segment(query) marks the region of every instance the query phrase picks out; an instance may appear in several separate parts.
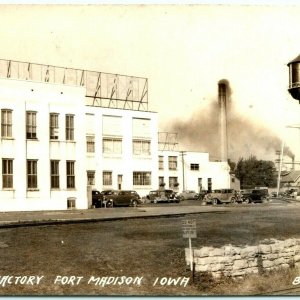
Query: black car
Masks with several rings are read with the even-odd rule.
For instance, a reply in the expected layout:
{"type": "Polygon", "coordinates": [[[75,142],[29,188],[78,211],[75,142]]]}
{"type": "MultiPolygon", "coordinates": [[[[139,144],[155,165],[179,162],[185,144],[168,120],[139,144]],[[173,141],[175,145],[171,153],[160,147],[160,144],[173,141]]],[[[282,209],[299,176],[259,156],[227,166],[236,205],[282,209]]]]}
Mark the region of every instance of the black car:
{"type": "Polygon", "coordinates": [[[269,194],[267,189],[254,189],[249,193],[242,194],[244,204],[245,203],[260,203],[267,202],[269,199],[269,194]]]}
{"type": "Polygon", "coordinates": [[[105,196],[110,195],[112,195],[114,192],[114,190],[105,190],[101,192],[98,192],[100,191],[94,189],[93,191],[92,189],[92,206],[94,206],[96,208],[104,207],[106,205],[105,200],[105,196]]]}
{"type": "Polygon", "coordinates": [[[149,191],[151,192],[147,195],[147,199],[150,200],[151,203],[168,202],[169,203],[174,202],[179,203],[180,201],[181,200],[177,197],[177,193],[170,189],[166,189],[164,190],[159,190],[149,191]]]}
{"type": "Polygon", "coordinates": [[[103,196],[98,190],[92,190],[92,206],[96,208],[98,208],[102,206],[103,196]]]}
{"type": "Polygon", "coordinates": [[[125,206],[132,206],[134,207],[142,203],[141,198],[137,192],[132,190],[119,190],[117,191],[113,191],[109,193],[105,194],[103,198],[106,203],[106,207],[125,206]]]}

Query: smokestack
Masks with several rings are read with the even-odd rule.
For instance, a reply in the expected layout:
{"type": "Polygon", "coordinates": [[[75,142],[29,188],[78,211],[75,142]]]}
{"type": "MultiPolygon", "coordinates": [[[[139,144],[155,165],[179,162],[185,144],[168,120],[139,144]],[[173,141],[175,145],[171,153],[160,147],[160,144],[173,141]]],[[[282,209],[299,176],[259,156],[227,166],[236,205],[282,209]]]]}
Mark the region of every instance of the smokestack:
{"type": "Polygon", "coordinates": [[[227,99],[227,85],[224,81],[220,81],[218,84],[218,96],[220,112],[220,126],[221,150],[221,161],[226,161],[227,163],[228,157],[228,152],[227,131],[227,115],[226,111],[227,99]]]}

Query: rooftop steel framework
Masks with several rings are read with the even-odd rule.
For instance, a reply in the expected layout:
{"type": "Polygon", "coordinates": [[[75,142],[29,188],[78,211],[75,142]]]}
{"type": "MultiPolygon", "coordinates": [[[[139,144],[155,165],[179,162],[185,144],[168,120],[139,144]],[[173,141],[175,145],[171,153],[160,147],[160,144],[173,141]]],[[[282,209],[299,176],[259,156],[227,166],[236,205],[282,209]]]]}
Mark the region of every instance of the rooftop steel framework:
{"type": "Polygon", "coordinates": [[[49,83],[82,86],[86,88],[86,105],[110,108],[115,108],[135,110],[148,111],[148,79],[144,78],[117,74],[107,73],[77,69],[60,67],[54,66],[0,59],[0,77],[49,83]]]}
{"type": "Polygon", "coordinates": [[[175,151],[177,150],[178,142],[178,133],[168,132],[158,132],[158,142],[159,150],[162,151],[175,151]]]}

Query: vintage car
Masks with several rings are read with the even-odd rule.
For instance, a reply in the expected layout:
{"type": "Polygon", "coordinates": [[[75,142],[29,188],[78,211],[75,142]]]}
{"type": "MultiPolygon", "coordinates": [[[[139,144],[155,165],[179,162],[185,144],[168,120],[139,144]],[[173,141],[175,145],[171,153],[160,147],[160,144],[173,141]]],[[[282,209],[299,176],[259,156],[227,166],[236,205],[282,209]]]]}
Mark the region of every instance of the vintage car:
{"type": "Polygon", "coordinates": [[[233,189],[216,189],[211,192],[212,193],[207,193],[204,197],[203,203],[205,204],[209,204],[210,203],[214,205],[218,204],[227,203],[236,203],[238,197],[236,191],[233,189]]]}
{"type": "Polygon", "coordinates": [[[170,189],[167,189],[163,190],[158,190],[150,191],[148,195],[147,194],[147,199],[152,203],[166,202],[169,203],[174,202],[179,203],[180,201],[181,200],[177,197],[177,193],[170,189]]]}
{"type": "Polygon", "coordinates": [[[113,191],[103,196],[103,201],[105,201],[106,207],[127,206],[137,206],[137,205],[142,203],[141,197],[139,195],[136,191],[132,190],[120,190],[116,191],[113,191]]]}

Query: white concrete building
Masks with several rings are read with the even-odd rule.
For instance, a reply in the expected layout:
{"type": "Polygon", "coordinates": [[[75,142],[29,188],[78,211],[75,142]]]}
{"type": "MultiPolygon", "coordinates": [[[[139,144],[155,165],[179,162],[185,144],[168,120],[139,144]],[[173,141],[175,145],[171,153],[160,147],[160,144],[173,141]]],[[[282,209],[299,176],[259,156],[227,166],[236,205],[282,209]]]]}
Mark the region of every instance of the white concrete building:
{"type": "Polygon", "coordinates": [[[76,208],[87,208],[86,195],[86,186],[81,184],[81,180],[86,177],[85,164],[84,158],[86,153],[85,144],[78,141],[85,141],[85,128],[80,123],[84,118],[84,99],[85,91],[83,87],[75,87],[9,79],[0,79],[1,136],[0,154],[2,167],[2,173],[0,179],[0,211],[50,210],[67,208],[67,199],[71,197],[76,198],[76,208]]]}
{"type": "Polygon", "coordinates": [[[0,96],[1,124],[0,157],[1,163],[0,190],[0,211],[64,210],[71,206],[81,209],[90,208],[90,195],[87,191],[93,188],[100,190],[111,189],[134,189],[142,196],[159,187],[159,181],[167,182],[167,186],[178,190],[189,189],[198,191],[201,185],[203,189],[214,188],[228,188],[230,183],[229,168],[227,163],[211,162],[207,153],[168,151],[159,151],[157,113],[148,111],[148,79],[111,74],[0,60],[0,96]]]}
{"type": "Polygon", "coordinates": [[[164,182],[166,188],[175,189],[180,192],[184,190],[192,190],[198,192],[202,189],[203,190],[226,188],[230,188],[230,173],[229,175],[230,168],[227,162],[215,162],[209,161],[209,154],[205,153],[182,151],[159,151],[159,182],[164,182]]]}

